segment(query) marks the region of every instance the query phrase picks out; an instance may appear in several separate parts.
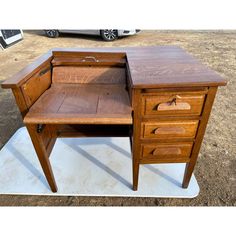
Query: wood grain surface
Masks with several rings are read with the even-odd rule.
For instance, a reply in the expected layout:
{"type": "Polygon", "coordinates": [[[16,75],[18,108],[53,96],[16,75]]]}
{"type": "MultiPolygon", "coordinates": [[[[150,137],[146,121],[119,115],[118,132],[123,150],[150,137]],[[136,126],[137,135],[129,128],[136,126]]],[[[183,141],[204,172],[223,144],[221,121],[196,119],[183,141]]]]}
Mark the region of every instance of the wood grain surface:
{"type": "Polygon", "coordinates": [[[126,75],[125,68],[120,67],[96,66],[60,66],[53,68],[52,81],[54,83],[78,83],[103,84],[125,84],[126,80],[126,75]]]}
{"type": "Polygon", "coordinates": [[[194,138],[196,134],[198,125],[198,121],[197,120],[193,121],[184,120],[182,121],[160,121],[152,122],[154,121],[144,122],[142,124],[142,138],[159,139],[174,139],[179,138],[177,139],[186,138],[194,138]]]}
{"type": "Polygon", "coordinates": [[[124,85],[98,85],[86,84],[82,85],[76,84],[71,85],[59,84],[55,84],[43,94],[30,109],[24,120],[25,123],[46,123],[53,124],[57,123],[68,124],[121,124],[132,124],[132,119],[131,112],[132,110],[128,95],[124,85]]]}
{"type": "MultiPolygon", "coordinates": [[[[99,53],[113,52],[120,53],[125,53],[129,65],[133,86],[137,88],[150,88],[177,87],[201,86],[217,86],[226,84],[226,80],[214,71],[209,68],[196,59],[191,55],[181,48],[177,46],[153,46],[149,47],[103,48],[66,48],[68,49],[56,48],[51,50],[55,57],[65,57],[72,56],[75,52],[80,53],[84,53],[83,56],[96,56],[96,52],[99,53]]],[[[105,55],[101,55],[101,57],[105,57],[105,55]]]]}
{"type": "Polygon", "coordinates": [[[142,102],[143,104],[143,114],[146,115],[169,115],[173,116],[180,115],[200,115],[201,113],[205,97],[205,95],[203,94],[197,94],[194,92],[186,94],[179,92],[181,93],[158,94],[153,96],[151,95],[147,95],[143,96],[142,102]]]}
{"type": "Polygon", "coordinates": [[[165,162],[167,163],[171,162],[175,163],[182,162],[189,162],[190,160],[190,156],[192,148],[193,143],[170,143],[164,144],[154,143],[152,144],[142,144],[142,154],[141,159],[143,162],[152,163],[161,163],[165,162]]]}

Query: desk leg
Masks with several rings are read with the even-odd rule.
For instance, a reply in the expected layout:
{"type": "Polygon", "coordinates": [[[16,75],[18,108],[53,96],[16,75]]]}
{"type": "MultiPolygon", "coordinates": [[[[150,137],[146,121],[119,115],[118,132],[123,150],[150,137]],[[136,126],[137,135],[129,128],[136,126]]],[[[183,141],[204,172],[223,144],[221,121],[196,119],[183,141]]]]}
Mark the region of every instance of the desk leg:
{"type": "Polygon", "coordinates": [[[29,133],[36,152],[42,168],[47,180],[50,187],[53,192],[57,192],[57,188],[56,183],[54,177],[49,159],[49,155],[46,149],[46,147],[43,140],[42,134],[37,133],[36,126],[36,125],[31,124],[27,124],[26,126],[29,133]]]}
{"type": "Polygon", "coordinates": [[[139,164],[135,159],[133,156],[133,190],[136,191],[137,191],[138,185],[139,169],[139,164]]]}
{"type": "Polygon", "coordinates": [[[136,191],[137,191],[138,187],[138,183],[140,159],[140,153],[141,145],[140,141],[141,131],[141,107],[142,101],[141,90],[139,89],[135,89],[134,91],[133,89],[133,94],[132,98],[133,104],[132,103],[133,108],[133,112],[132,114],[133,118],[132,135],[133,139],[132,140],[132,154],[133,176],[133,190],[136,191]]]}
{"type": "Polygon", "coordinates": [[[210,114],[214,100],[217,91],[217,87],[210,87],[205,101],[204,108],[202,114],[202,118],[199,125],[198,131],[196,136],[196,140],[194,145],[190,159],[190,162],[186,164],[184,177],[183,180],[182,186],[183,188],[187,188],[191,179],[192,175],[198,156],[203,139],[207,124],[210,114]]]}

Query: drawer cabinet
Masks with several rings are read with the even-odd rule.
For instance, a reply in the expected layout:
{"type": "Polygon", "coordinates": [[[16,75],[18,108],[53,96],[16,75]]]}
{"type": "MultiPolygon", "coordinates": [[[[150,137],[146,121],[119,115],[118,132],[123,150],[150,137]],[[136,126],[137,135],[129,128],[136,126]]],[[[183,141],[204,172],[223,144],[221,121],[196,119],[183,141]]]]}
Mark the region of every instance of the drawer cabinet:
{"type": "Polygon", "coordinates": [[[205,95],[204,94],[194,93],[194,92],[186,94],[187,93],[183,93],[179,92],[181,93],[170,93],[154,95],[144,95],[142,99],[143,113],[143,115],[151,115],[155,116],[164,115],[169,115],[174,116],[181,115],[185,116],[186,115],[200,115],[201,113],[205,97],[205,95]]]}
{"type": "MultiPolygon", "coordinates": [[[[185,163],[189,164],[194,163],[196,146],[198,149],[197,137],[202,121],[204,112],[204,108],[207,102],[208,91],[207,87],[194,89],[189,87],[190,88],[164,89],[154,89],[140,90],[136,99],[140,101],[138,107],[135,124],[140,127],[140,129],[136,143],[139,147],[139,152],[136,158],[136,163],[141,164],[179,163],[185,163]]],[[[186,172],[183,183],[183,187],[187,186],[189,179],[189,173],[186,172]]],[[[134,189],[137,183],[137,179],[134,175],[134,189]]],[[[187,166],[185,170],[189,170],[187,166]]]]}
{"type": "Polygon", "coordinates": [[[155,122],[149,121],[151,122],[144,122],[141,124],[142,128],[141,127],[142,138],[153,139],[162,139],[185,138],[189,138],[194,139],[195,137],[199,121],[197,120],[190,121],[186,120],[182,120],[184,121],[159,121],[155,122]]]}
{"type": "Polygon", "coordinates": [[[217,89],[216,87],[205,86],[203,87],[182,87],[179,86],[170,88],[157,87],[143,88],[134,90],[133,101],[137,101],[133,104],[134,110],[134,125],[137,129],[134,129],[134,144],[133,165],[133,190],[137,189],[138,182],[139,164],[182,163],[186,163],[182,186],[183,188],[187,188],[194,169],[208,119],[217,89]]]}

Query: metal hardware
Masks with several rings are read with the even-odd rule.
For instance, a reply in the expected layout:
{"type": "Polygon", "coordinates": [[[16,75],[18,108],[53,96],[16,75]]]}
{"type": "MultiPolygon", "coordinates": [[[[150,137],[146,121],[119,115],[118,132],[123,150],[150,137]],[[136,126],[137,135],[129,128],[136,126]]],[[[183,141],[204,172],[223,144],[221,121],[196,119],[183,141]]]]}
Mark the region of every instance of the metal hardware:
{"type": "Polygon", "coordinates": [[[151,131],[151,134],[156,134],[156,132],[158,129],[159,128],[155,128],[155,129],[151,131]]]}
{"type": "Polygon", "coordinates": [[[86,62],[88,58],[88,60],[93,60],[95,62],[99,62],[99,60],[98,60],[93,56],[86,56],[82,61],[82,62],[86,62]]]}
{"type": "MultiPolygon", "coordinates": [[[[181,96],[177,95],[172,99],[172,100],[167,102],[168,105],[171,106],[174,104],[176,107],[177,103],[177,98],[180,99],[181,99],[181,96]]],[[[155,106],[154,106],[153,110],[157,110],[159,105],[162,103],[158,104],[155,106]]]]}
{"type": "Polygon", "coordinates": [[[42,133],[43,130],[45,125],[41,124],[37,124],[37,133],[42,133]]]}
{"type": "Polygon", "coordinates": [[[176,104],[176,97],[171,100],[173,101],[168,102],[168,105],[171,105],[169,106],[173,105],[173,102],[175,106],[176,104]]]}
{"type": "Polygon", "coordinates": [[[52,67],[49,67],[45,69],[41,71],[40,70],[39,76],[41,76],[45,74],[52,69],[50,68],[52,67]]]}
{"type": "Polygon", "coordinates": [[[172,105],[174,103],[176,106],[177,104],[176,105],[177,101],[176,102],[177,98],[180,99],[181,99],[181,96],[177,95],[172,99],[173,100],[167,103],[170,105],[172,105]]]}

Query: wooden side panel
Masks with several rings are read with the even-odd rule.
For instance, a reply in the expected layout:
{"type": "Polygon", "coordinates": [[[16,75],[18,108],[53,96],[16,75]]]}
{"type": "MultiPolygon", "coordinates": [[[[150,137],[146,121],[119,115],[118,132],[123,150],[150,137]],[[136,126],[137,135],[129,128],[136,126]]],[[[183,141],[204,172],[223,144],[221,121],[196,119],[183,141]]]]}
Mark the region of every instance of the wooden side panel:
{"type": "Polygon", "coordinates": [[[22,91],[27,105],[29,108],[40,96],[42,94],[50,87],[51,83],[51,69],[50,65],[47,65],[40,70],[40,71],[35,74],[21,86],[22,91]]]}
{"type": "Polygon", "coordinates": [[[21,89],[22,88],[15,87],[17,88],[12,88],[12,91],[14,95],[17,105],[21,113],[22,117],[23,119],[24,117],[28,111],[29,107],[27,105],[21,89]]]}
{"type": "Polygon", "coordinates": [[[99,67],[95,66],[91,67],[87,66],[61,66],[57,67],[53,68],[52,82],[55,83],[80,83],[85,84],[83,83],[100,84],[124,84],[126,83],[126,79],[125,68],[119,67],[99,67]]]}

